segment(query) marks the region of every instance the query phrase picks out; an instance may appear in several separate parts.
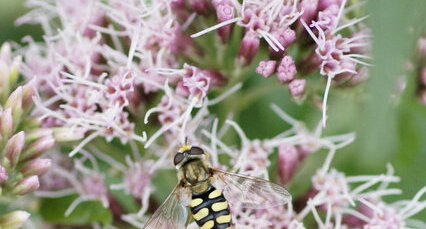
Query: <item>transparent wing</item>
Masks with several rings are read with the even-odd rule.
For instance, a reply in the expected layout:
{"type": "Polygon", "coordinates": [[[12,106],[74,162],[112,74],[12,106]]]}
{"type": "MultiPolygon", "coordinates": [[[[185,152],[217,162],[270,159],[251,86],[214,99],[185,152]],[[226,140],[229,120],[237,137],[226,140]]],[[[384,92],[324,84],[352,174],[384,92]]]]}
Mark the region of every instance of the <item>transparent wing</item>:
{"type": "Polygon", "coordinates": [[[188,192],[187,188],[182,187],[180,183],[179,183],[161,206],[157,210],[151,217],[147,222],[144,227],[144,229],[178,229],[185,228],[187,220],[188,214],[187,209],[182,203],[182,198],[185,198],[188,192]]]}
{"type": "Polygon", "coordinates": [[[218,169],[212,169],[214,182],[218,185],[222,186],[223,192],[226,198],[233,201],[237,201],[241,204],[243,208],[260,209],[282,205],[283,205],[291,201],[291,196],[287,190],[280,186],[269,181],[263,179],[229,172],[218,169]]]}

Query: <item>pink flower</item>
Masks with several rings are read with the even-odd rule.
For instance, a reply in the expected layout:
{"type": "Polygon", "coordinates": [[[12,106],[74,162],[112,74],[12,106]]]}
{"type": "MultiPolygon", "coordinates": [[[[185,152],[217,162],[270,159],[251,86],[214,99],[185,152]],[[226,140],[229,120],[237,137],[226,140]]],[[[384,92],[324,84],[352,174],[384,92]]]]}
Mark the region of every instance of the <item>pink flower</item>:
{"type": "MultiPolygon", "coordinates": [[[[212,3],[216,11],[217,18],[219,23],[228,21],[229,20],[233,19],[235,15],[234,10],[234,3],[230,0],[215,0],[217,1],[212,1],[212,3]]],[[[229,39],[230,33],[232,28],[231,25],[227,25],[227,26],[219,28],[218,33],[224,43],[226,41],[229,39]]]]}
{"type": "Polygon", "coordinates": [[[243,59],[245,64],[249,64],[253,59],[256,54],[260,44],[260,41],[257,34],[256,33],[252,31],[247,31],[249,32],[246,32],[241,42],[241,45],[239,51],[239,57],[243,59]]]}
{"type": "Polygon", "coordinates": [[[318,10],[318,3],[324,0],[302,0],[300,4],[299,5],[300,11],[303,11],[303,14],[301,15],[301,19],[308,22],[312,20],[317,16],[318,10]]]}
{"type": "Polygon", "coordinates": [[[130,167],[128,171],[127,170],[124,179],[124,183],[126,192],[127,192],[135,198],[140,199],[150,194],[151,190],[151,178],[152,180],[151,174],[149,171],[148,163],[133,163],[130,167]]]}
{"type": "Polygon", "coordinates": [[[195,68],[192,68],[184,77],[182,80],[183,84],[182,85],[188,89],[190,98],[196,98],[200,100],[203,100],[206,96],[210,86],[210,79],[207,75],[195,68]]]}
{"type": "Polygon", "coordinates": [[[39,181],[38,176],[32,176],[25,178],[22,180],[17,184],[15,186],[12,191],[13,194],[18,195],[25,195],[29,193],[33,192],[39,188],[39,181]]]}
{"type": "Polygon", "coordinates": [[[296,33],[293,29],[289,28],[284,28],[286,29],[281,28],[277,28],[277,29],[273,31],[272,35],[278,40],[283,47],[288,47],[296,41],[296,33]]]}
{"type": "Polygon", "coordinates": [[[295,79],[291,81],[288,86],[290,94],[295,98],[301,98],[303,95],[305,91],[306,85],[306,80],[304,79],[295,79]]]}
{"type": "Polygon", "coordinates": [[[266,78],[272,75],[275,71],[276,65],[276,61],[275,61],[269,60],[271,61],[261,61],[256,69],[256,72],[266,78]]]}
{"type": "Polygon", "coordinates": [[[82,181],[82,186],[84,191],[88,198],[91,198],[104,201],[108,201],[108,190],[105,183],[104,184],[104,179],[100,176],[87,176],[89,177],[84,177],[82,181]]]}
{"type": "Polygon", "coordinates": [[[384,205],[383,203],[379,203],[376,207],[382,211],[380,212],[376,211],[372,212],[374,213],[369,222],[365,225],[364,224],[364,228],[369,229],[378,228],[395,229],[402,228],[406,227],[404,222],[397,213],[397,211],[384,205]]]}
{"type": "Polygon", "coordinates": [[[291,180],[300,164],[301,160],[300,156],[296,147],[290,145],[282,144],[278,149],[278,155],[277,170],[278,176],[280,179],[281,184],[286,184],[291,180]]]}
{"type": "Polygon", "coordinates": [[[277,76],[278,80],[282,83],[288,83],[292,81],[295,77],[297,72],[296,67],[293,60],[291,56],[284,56],[284,58],[283,58],[278,66],[277,71],[277,76]]]}
{"type": "MultiPolygon", "coordinates": [[[[353,19],[345,24],[339,26],[340,21],[344,15],[344,5],[346,4],[346,0],[342,0],[341,4],[331,4],[319,13],[317,21],[312,21],[309,27],[302,19],[301,22],[306,30],[315,42],[317,46],[315,51],[321,60],[320,69],[321,74],[328,77],[323,103],[323,127],[326,123],[326,105],[327,103],[329,90],[331,86],[331,80],[340,74],[349,74],[353,75],[357,74],[357,64],[370,65],[362,60],[369,59],[369,57],[361,53],[354,53],[353,51],[361,49],[367,45],[364,41],[364,39],[369,36],[358,33],[354,33],[347,38],[343,38],[339,33],[341,31],[349,27],[353,27],[367,17],[353,19]],[[315,34],[310,27],[314,28],[318,35],[315,34]]],[[[320,8],[324,4],[320,2],[320,8]]]]}
{"type": "Polygon", "coordinates": [[[107,79],[105,83],[106,87],[105,93],[105,97],[109,98],[111,100],[112,104],[116,104],[121,109],[122,109],[130,104],[129,103],[128,97],[134,90],[134,78],[131,72],[125,72],[124,73],[122,69],[118,73],[116,77],[112,77],[112,79],[107,79]]]}

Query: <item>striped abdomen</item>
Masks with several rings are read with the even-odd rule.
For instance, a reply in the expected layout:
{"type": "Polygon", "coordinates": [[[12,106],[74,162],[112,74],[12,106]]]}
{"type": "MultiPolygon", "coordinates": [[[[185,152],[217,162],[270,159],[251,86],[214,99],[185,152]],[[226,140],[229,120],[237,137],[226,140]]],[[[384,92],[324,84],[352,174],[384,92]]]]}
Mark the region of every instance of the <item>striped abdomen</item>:
{"type": "Polygon", "coordinates": [[[194,219],[200,228],[201,229],[224,229],[231,228],[231,217],[229,208],[228,203],[221,191],[210,185],[208,189],[203,193],[199,194],[194,192],[192,195],[192,199],[190,205],[192,214],[194,219]]]}

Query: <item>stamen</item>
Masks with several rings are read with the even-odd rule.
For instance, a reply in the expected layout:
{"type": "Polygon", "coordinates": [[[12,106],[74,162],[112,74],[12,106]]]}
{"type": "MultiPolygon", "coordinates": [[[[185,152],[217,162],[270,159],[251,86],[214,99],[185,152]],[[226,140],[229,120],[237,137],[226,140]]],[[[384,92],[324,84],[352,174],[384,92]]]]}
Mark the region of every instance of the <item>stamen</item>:
{"type": "Polygon", "coordinates": [[[340,31],[346,28],[356,24],[363,21],[364,20],[369,17],[368,15],[357,19],[352,20],[348,23],[344,25],[340,26],[335,29],[334,29],[332,33],[335,34],[340,31]]]}
{"type": "Polygon", "coordinates": [[[226,120],[226,124],[232,126],[237,133],[241,140],[243,148],[249,144],[249,140],[242,129],[241,128],[237,123],[231,120],[226,120]]]}
{"type": "Polygon", "coordinates": [[[279,117],[284,121],[294,127],[301,125],[301,122],[293,118],[282,110],[280,107],[275,104],[271,104],[270,106],[271,108],[274,112],[279,117]]]}
{"type": "Polygon", "coordinates": [[[410,217],[413,214],[408,214],[413,207],[418,203],[420,199],[426,192],[426,187],[424,187],[419,191],[418,191],[414,197],[410,202],[410,203],[405,206],[400,212],[399,214],[403,216],[406,218],[410,217]]]}
{"type": "Polygon", "coordinates": [[[162,68],[149,68],[144,70],[147,72],[155,72],[162,75],[173,76],[179,77],[186,72],[184,69],[180,69],[162,68]]]}
{"type": "Polygon", "coordinates": [[[67,196],[72,195],[76,193],[77,193],[74,189],[70,188],[69,189],[65,189],[56,191],[37,191],[33,194],[35,194],[35,196],[43,198],[58,198],[67,196]]]}
{"type": "Polygon", "coordinates": [[[271,47],[274,51],[278,52],[279,50],[275,45],[273,41],[270,39],[269,34],[261,30],[257,30],[257,31],[265,40],[271,47]]]}
{"type": "Polygon", "coordinates": [[[65,216],[67,217],[71,215],[71,214],[79,204],[86,201],[86,200],[83,199],[83,197],[79,197],[75,199],[66,210],[65,212],[65,216]]]}
{"type": "Polygon", "coordinates": [[[86,145],[100,135],[100,133],[99,132],[95,132],[91,134],[83,140],[69,153],[69,157],[73,157],[75,155],[86,145]]]}
{"type": "Polygon", "coordinates": [[[358,198],[358,201],[365,205],[377,213],[382,216],[383,214],[383,213],[382,209],[379,208],[375,205],[369,201],[363,198],[358,198]]]}
{"type": "Polygon", "coordinates": [[[137,28],[133,35],[131,42],[131,44],[129,50],[128,58],[126,66],[127,66],[127,69],[131,69],[130,68],[132,64],[136,49],[137,48],[140,37],[140,29],[141,25],[140,22],[137,26],[137,28]]]}
{"type": "Polygon", "coordinates": [[[217,104],[221,102],[231,95],[233,94],[242,88],[242,83],[238,83],[230,89],[225,92],[212,100],[207,103],[207,106],[212,106],[217,104]]]}
{"type": "Polygon", "coordinates": [[[305,22],[302,18],[301,20],[300,20],[302,24],[305,28],[305,29],[309,34],[313,40],[314,40],[317,45],[321,47],[320,44],[320,42],[313,32],[310,28],[305,22]]]}
{"type": "Polygon", "coordinates": [[[195,38],[203,35],[220,28],[228,25],[234,23],[238,22],[242,20],[241,18],[237,17],[238,18],[229,19],[231,20],[224,21],[218,24],[201,31],[197,33],[193,34],[189,37],[194,38],[195,38]]]}
{"type": "Polygon", "coordinates": [[[197,12],[196,14],[195,12],[191,14],[187,19],[181,26],[182,31],[183,31],[187,30],[189,26],[190,26],[197,16],[197,12]]]}
{"type": "Polygon", "coordinates": [[[326,127],[327,113],[327,104],[329,92],[331,85],[331,81],[334,76],[329,75],[327,78],[327,82],[325,91],[324,96],[322,107],[323,110],[322,115],[322,125],[324,129],[326,127]]]}
{"type": "Polygon", "coordinates": [[[346,5],[346,1],[348,0],[343,0],[341,3],[341,4],[338,14],[336,18],[336,23],[335,27],[337,27],[341,18],[343,13],[344,7],[346,5]]]}

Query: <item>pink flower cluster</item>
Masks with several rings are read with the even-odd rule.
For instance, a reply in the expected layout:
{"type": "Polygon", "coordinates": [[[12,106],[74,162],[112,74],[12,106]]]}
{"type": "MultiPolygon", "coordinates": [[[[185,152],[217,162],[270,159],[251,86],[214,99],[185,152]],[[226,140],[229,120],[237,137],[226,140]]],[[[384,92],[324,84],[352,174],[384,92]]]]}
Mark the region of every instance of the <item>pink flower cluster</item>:
{"type": "MultiPolygon", "coordinates": [[[[218,28],[218,32],[224,42],[228,39],[222,34],[229,34],[230,24],[234,23],[244,29],[244,33],[241,43],[239,55],[245,64],[249,64],[255,57],[261,44],[260,38],[264,39],[269,45],[269,58],[259,62],[256,72],[266,78],[274,74],[281,83],[288,84],[290,94],[297,100],[303,100],[306,86],[306,76],[310,75],[314,70],[319,69],[321,75],[328,77],[323,106],[323,125],[325,125],[326,115],[326,106],[328,94],[332,79],[339,80],[339,82],[346,81],[358,82],[364,72],[358,65],[369,65],[365,60],[370,58],[366,55],[368,51],[368,30],[360,23],[367,17],[355,18],[346,18],[345,15],[351,12],[345,9],[346,0],[304,0],[300,2],[291,0],[285,1],[245,1],[241,4],[234,1],[220,1],[221,8],[215,7],[219,24],[192,35],[192,37],[197,37],[218,28]],[[304,53],[305,58],[294,59],[294,49],[304,53]],[[306,33],[313,39],[314,44],[307,42],[306,33]],[[351,35],[340,35],[344,31],[351,35]],[[303,26],[307,32],[302,31],[303,26]],[[297,68],[301,68],[298,73],[297,68]]],[[[215,2],[214,6],[219,5],[215,2]]]]}
{"type": "Polygon", "coordinates": [[[32,96],[34,96],[36,90],[34,81],[30,81],[22,86],[17,87],[16,84],[18,80],[18,71],[20,64],[20,57],[13,58],[10,45],[6,43],[0,48],[0,90],[1,94],[0,103],[0,150],[1,154],[0,169],[0,190],[7,187],[3,194],[24,195],[33,192],[39,188],[39,177],[48,171],[51,165],[50,159],[41,158],[54,144],[53,131],[47,128],[40,128],[34,120],[26,115],[33,107],[32,96]],[[27,122],[34,122],[34,125],[28,125],[27,122]]]}

